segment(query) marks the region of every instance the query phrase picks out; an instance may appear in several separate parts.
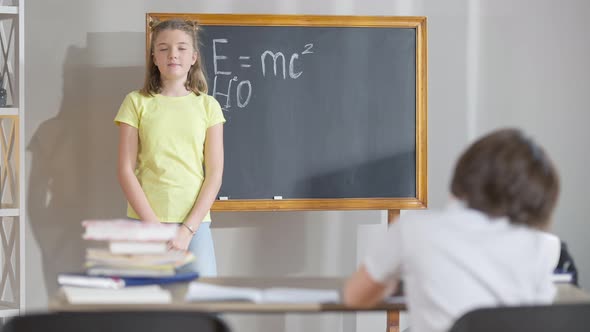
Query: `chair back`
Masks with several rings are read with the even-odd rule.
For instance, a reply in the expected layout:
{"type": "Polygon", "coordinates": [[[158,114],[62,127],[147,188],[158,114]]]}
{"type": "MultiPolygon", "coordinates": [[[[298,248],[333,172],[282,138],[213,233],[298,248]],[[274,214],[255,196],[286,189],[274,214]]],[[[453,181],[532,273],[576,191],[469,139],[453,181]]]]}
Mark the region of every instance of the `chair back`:
{"type": "Polygon", "coordinates": [[[523,332],[527,331],[542,332],[567,332],[590,331],[590,303],[582,304],[559,304],[553,305],[531,306],[500,307],[479,309],[466,313],[455,322],[449,332],[523,332]]]}
{"type": "Polygon", "coordinates": [[[97,312],[76,312],[29,314],[12,318],[2,329],[2,332],[28,332],[33,331],[56,332],[77,332],[81,331],[88,332],[180,332],[230,332],[229,328],[219,317],[206,313],[183,311],[120,311],[106,312],[101,311],[97,312]]]}

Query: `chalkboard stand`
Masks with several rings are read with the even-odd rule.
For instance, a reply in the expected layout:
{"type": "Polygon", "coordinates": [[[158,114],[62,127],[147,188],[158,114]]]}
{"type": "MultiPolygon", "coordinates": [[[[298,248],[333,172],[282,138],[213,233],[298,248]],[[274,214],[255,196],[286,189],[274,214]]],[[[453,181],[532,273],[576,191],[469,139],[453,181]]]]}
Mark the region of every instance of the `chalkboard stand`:
{"type": "MultiPolygon", "coordinates": [[[[387,311],[387,332],[399,332],[399,311],[387,311]]],[[[393,222],[397,221],[400,215],[400,210],[388,210],[388,216],[387,221],[388,219],[388,224],[392,224],[393,222]]]]}

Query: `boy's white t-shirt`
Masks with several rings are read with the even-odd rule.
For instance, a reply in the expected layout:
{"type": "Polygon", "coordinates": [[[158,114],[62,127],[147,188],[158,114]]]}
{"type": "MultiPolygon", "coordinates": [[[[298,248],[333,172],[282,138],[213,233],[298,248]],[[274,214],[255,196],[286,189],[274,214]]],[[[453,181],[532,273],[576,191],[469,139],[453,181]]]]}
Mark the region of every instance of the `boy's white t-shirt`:
{"type": "Polygon", "coordinates": [[[503,305],[543,304],[552,302],[556,291],[551,279],[552,273],[558,262],[560,250],[560,241],[556,236],[524,226],[513,225],[505,218],[492,219],[479,211],[465,208],[460,202],[455,201],[443,212],[427,212],[413,213],[392,224],[385,236],[372,247],[364,261],[368,273],[374,280],[384,284],[403,279],[410,317],[410,325],[413,332],[438,332],[447,331],[455,320],[465,313],[476,308],[503,305]]]}

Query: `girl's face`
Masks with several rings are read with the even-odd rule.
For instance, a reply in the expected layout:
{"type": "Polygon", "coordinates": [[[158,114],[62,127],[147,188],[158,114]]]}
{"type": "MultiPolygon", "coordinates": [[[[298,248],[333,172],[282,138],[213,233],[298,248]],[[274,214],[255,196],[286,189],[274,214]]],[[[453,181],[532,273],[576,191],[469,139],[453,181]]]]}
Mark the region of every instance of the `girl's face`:
{"type": "Polygon", "coordinates": [[[197,59],[197,53],[194,49],[191,36],[182,30],[163,30],[158,35],[154,43],[153,59],[160,72],[162,79],[171,80],[186,80],[188,72],[197,59]]]}

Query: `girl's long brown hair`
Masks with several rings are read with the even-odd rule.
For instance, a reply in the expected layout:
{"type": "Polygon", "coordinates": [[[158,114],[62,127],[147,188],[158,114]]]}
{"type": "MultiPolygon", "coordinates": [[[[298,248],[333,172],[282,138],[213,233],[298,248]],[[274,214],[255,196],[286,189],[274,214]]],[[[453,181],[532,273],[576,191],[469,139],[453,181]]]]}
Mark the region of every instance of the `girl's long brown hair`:
{"type": "Polygon", "coordinates": [[[183,31],[191,37],[194,51],[197,52],[197,61],[190,67],[185,84],[186,89],[198,95],[203,94],[207,94],[208,88],[201,55],[199,48],[199,39],[198,37],[199,27],[197,22],[178,19],[173,19],[160,22],[151,22],[150,25],[152,31],[150,43],[150,54],[148,61],[144,85],[140,92],[146,96],[152,96],[155,94],[160,93],[162,89],[160,73],[158,68],[155,64],[153,59],[154,45],[159,33],[165,30],[178,30],[183,31]]]}

